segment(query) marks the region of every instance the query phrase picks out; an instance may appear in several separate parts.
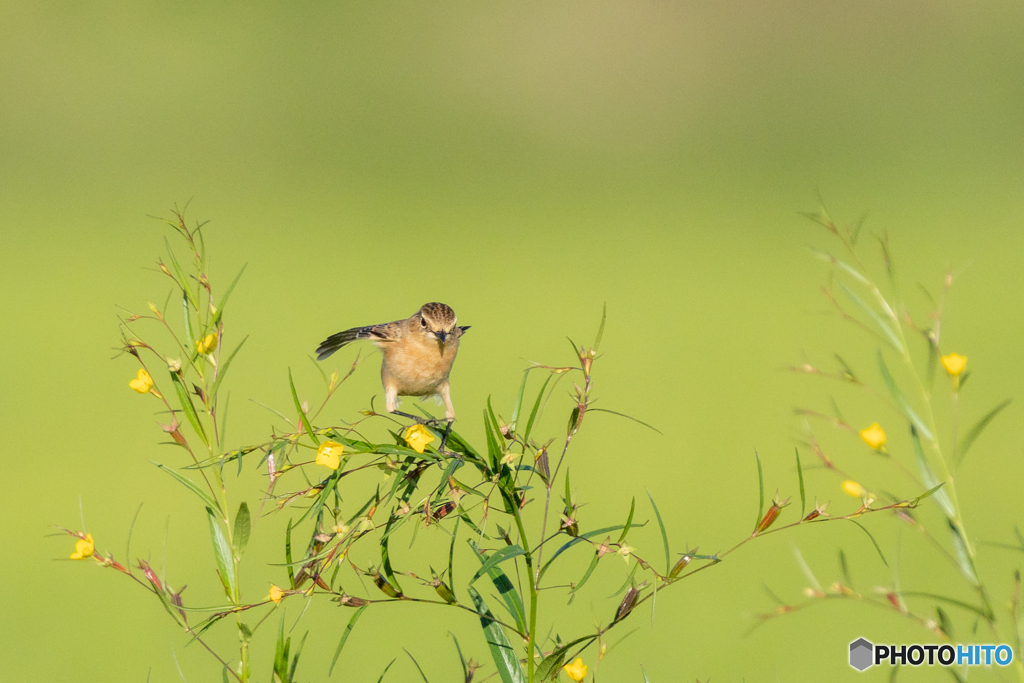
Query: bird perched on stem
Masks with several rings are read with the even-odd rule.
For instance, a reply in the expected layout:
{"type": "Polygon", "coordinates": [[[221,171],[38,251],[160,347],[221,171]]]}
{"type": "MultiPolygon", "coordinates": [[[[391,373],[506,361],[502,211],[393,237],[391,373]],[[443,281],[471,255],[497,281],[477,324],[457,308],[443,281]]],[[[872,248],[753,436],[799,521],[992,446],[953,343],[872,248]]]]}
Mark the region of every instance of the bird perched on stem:
{"type": "Polygon", "coordinates": [[[457,318],[452,308],[442,303],[426,303],[410,318],[393,322],[349,329],[330,336],[317,347],[317,359],[323,360],[345,345],[358,340],[367,339],[383,352],[381,376],[385,393],[386,411],[413,419],[417,418],[397,410],[399,396],[422,396],[439,395],[445,406],[449,432],[455,413],[450,394],[449,377],[458,349],[460,338],[470,326],[456,326],[457,318]]]}

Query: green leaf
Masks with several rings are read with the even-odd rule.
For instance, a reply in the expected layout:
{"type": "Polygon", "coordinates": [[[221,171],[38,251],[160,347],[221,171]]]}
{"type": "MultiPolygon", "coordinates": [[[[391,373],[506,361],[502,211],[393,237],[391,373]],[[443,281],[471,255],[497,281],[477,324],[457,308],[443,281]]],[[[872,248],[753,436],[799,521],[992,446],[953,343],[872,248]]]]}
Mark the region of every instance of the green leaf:
{"type": "Polygon", "coordinates": [[[503,629],[497,622],[486,604],[476,589],[470,586],[468,590],[480,619],[481,627],[484,632],[487,643],[500,678],[503,683],[526,683],[526,676],[521,666],[518,658],[503,629]]]}
{"type": "Polygon", "coordinates": [[[240,558],[246,547],[249,540],[251,528],[251,522],[249,509],[246,502],[243,501],[240,505],[235,520],[233,539],[235,557],[240,558]]]}
{"type": "Polygon", "coordinates": [[[803,519],[805,515],[806,498],[805,493],[804,479],[802,469],[798,448],[795,448],[796,463],[798,472],[799,486],[801,502],[801,519],[803,519]]]}
{"type": "Polygon", "coordinates": [[[449,634],[453,639],[463,671],[463,681],[464,683],[470,680],[467,662],[462,652],[461,648],[455,635],[449,631],[449,634]]]}
{"type": "Polygon", "coordinates": [[[879,545],[871,533],[862,525],[858,522],[852,519],[848,521],[850,521],[856,525],[860,528],[867,534],[884,565],[888,567],[888,563],[885,558],[883,553],[879,545]]]}
{"type": "Polygon", "coordinates": [[[348,624],[344,630],[331,662],[329,669],[329,677],[332,673],[335,665],[357,621],[363,612],[367,609],[368,605],[363,605],[355,610],[348,624]]]}
{"type": "Polygon", "coordinates": [[[592,641],[597,637],[592,635],[579,638],[559,647],[546,657],[542,661],[536,671],[536,679],[543,682],[556,679],[565,659],[568,650],[585,641],[592,641]]]}
{"type": "MultiPolygon", "coordinates": [[[[404,593],[395,575],[391,565],[388,541],[387,535],[380,542],[382,561],[382,567],[385,575],[391,585],[397,590],[400,595],[404,593]]],[[[390,528],[392,520],[390,518],[386,527],[390,528]]]]}
{"type": "Polygon", "coordinates": [[[227,595],[232,602],[238,604],[238,590],[233,559],[230,547],[223,533],[212,509],[207,507],[209,525],[219,571],[227,589],[227,595]]]}
{"type": "Polygon", "coordinates": [[[184,385],[180,374],[175,372],[169,373],[183,411],[197,435],[198,435],[205,445],[209,446],[209,442],[198,416],[187,389],[184,385]]]}
{"type": "Polygon", "coordinates": [[[249,337],[247,335],[235,348],[225,361],[219,365],[216,379],[214,382],[211,392],[212,396],[216,396],[221,383],[232,361],[240,350],[249,337]]]}
{"type": "Polygon", "coordinates": [[[215,327],[219,321],[229,298],[235,287],[245,271],[248,264],[245,264],[225,291],[218,304],[216,312],[213,317],[211,323],[211,327],[215,327]]]}
{"type": "MultiPolygon", "coordinates": [[[[509,578],[495,563],[485,571],[505,604],[506,608],[516,624],[517,629],[523,633],[527,633],[526,620],[526,612],[522,598],[509,578]]],[[[466,539],[478,559],[482,564],[486,564],[487,560],[483,556],[479,547],[472,539],[466,539]]],[[[481,566],[481,572],[486,570],[481,566]]],[[[475,582],[476,576],[470,583],[475,582]]]]}
{"type": "Polygon", "coordinates": [[[289,380],[291,392],[296,409],[298,411],[302,425],[311,439],[315,444],[319,444],[319,441],[315,435],[299,400],[292,376],[291,371],[289,367],[289,380]]]}
{"type": "Polygon", "coordinates": [[[846,586],[852,588],[853,585],[847,559],[844,551],[840,548],[839,553],[839,559],[841,571],[846,586]]]}
{"type": "Polygon", "coordinates": [[[205,506],[215,509],[220,513],[220,506],[214,499],[200,488],[195,482],[167,466],[155,461],[150,460],[151,463],[169,474],[197,495],[204,502],[205,506]]]}
{"type": "Polygon", "coordinates": [[[571,590],[572,594],[578,592],[589,579],[599,562],[601,555],[599,551],[596,551],[586,571],[579,581],[575,584],[571,590]]]}
{"type": "Polygon", "coordinates": [[[523,442],[528,442],[531,433],[547,386],[554,375],[549,374],[542,385],[532,409],[523,438],[523,442]]]}
{"type": "Polygon", "coordinates": [[[974,442],[993,419],[1004,409],[1011,403],[1012,399],[1006,399],[981,418],[964,437],[960,442],[955,455],[955,462],[958,467],[961,464],[968,451],[974,442]]]}
{"type": "Polygon", "coordinates": [[[843,282],[839,280],[839,286],[851,301],[853,301],[865,314],[869,316],[882,333],[882,338],[889,343],[901,356],[904,352],[903,346],[896,334],[892,329],[878,314],[875,310],[854,292],[843,282]]]}
{"type": "MultiPolygon", "coordinates": [[[[588,539],[622,529],[623,525],[616,525],[595,530],[580,534],[561,546],[544,565],[541,569],[538,579],[542,578],[548,569],[559,556],[571,547],[588,539]]],[[[644,522],[633,526],[641,527],[646,526],[644,522]]]]}
{"type": "Polygon", "coordinates": [[[829,253],[817,250],[812,248],[811,251],[816,257],[824,261],[829,262],[841,269],[861,284],[866,286],[870,286],[869,280],[862,274],[854,268],[829,253]]]}
{"type": "Polygon", "coordinates": [[[896,384],[888,369],[880,349],[877,353],[877,358],[881,375],[891,395],[897,404],[899,408],[915,428],[929,441],[933,441],[933,435],[921,419],[912,408],[896,384]]]}
{"type": "Polygon", "coordinates": [[[929,492],[934,492],[934,497],[936,501],[948,518],[955,518],[955,511],[952,503],[947,493],[939,488],[940,484],[927,462],[920,441],[917,431],[911,426],[912,443],[914,447],[915,455],[921,475],[922,480],[925,485],[929,487],[929,492]]]}
{"type": "Polygon", "coordinates": [[[598,331],[595,339],[594,350],[595,352],[599,350],[601,342],[603,338],[607,315],[607,303],[605,302],[602,308],[602,316],[598,331]]]}
{"type": "Polygon", "coordinates": [[[625,540],[627,535],[631,528],[635,510],[635,496],[631,500],[631,507],[625,524],[618,540],[619,544],[625,540]]]}
{"type": "Polygon", "coordinates": [[[413,656],[407,649],[403,648],[403,649],[413,662],[420,674],[424,682],[425,683],[429,683],[429,682],[425,674],[415,658],[413,656]]]}
{"type": "Polygon", "coordinates": [[[758,469],[759,487],[759,508],[754,527],[755,531],[760,522],[763,517],[764,497],[764,486],[762,465],[757,451],[755,449],[755,457],[758,469]]]}
{"type": "Polygon", "coordinates": [[[383,682],[384,677],[396,660],[394,658],[385,668],[382,673],[380,677],[378,679],[377,683],[381,683],[382,680],[383,682]]]}
{"type": "Polygon", "coordinates": [[[962,574],[977,588],[980,584],[967,544],[954,520],[951,517],[947,522],[951,535],[955,552],[955,556],[962,574]]]}
{"type": "Polygon", "coordinates": [[[671,569],[671,555],[667,532],[658,508],[652,496],[649,491],[646,491],[656,515],[657,520],[661,533],[666,563],[665,576],[671,569]]]}
{"type": "Polygon", "coordinates": [[[523,376],[515,404],[513,410],[511,420],[511,428],[516,431],[518,427],[518,420],[524,396],[525,389],[531,368],[528,368],[524,371],[523,376]]]}
{"type": "Polygon", "coordinates": [[[473,576],[469,583],[471,585],[476,582],[479,578],[501,563],[519,556],[525,555],[524,549],[517,544],[509,546],[506,546],[494,552],[482,560],[482,565],[473,576]]]}
{"type": "Polygon", "coordinates": [[[608,413],[625,418],[646,427],[659,434],[663,434],[662,432],[650,424],[626,414],[613,410],[602,408],[588,408],[587,413],[598,412],[603,412],[608,413]]]}

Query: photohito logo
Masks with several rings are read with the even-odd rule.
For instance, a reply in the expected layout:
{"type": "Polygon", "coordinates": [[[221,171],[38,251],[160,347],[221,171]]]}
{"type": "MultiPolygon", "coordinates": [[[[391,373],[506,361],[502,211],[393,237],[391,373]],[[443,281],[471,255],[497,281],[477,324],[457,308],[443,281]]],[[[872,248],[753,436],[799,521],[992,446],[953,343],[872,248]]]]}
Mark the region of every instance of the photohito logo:
{"type": "Polygon", "coordinates": [[[864,638],[859,638],[849,644],[849,665],[860,672],[872,666],[887,662],[891,666],[919,666],[923,665],[958,666],[1007,666],[1013,661],[1013,650],[1006,644],[955,645],[945,644],[875,645],[864,638]]]}

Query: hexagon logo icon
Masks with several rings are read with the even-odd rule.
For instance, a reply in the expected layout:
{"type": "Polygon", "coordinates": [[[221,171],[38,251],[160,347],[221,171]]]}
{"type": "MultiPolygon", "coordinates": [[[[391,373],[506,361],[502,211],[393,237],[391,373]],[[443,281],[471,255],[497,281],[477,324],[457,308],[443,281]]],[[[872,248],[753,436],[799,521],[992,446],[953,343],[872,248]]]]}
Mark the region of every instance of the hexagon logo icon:
{"type": "Polygon", "coordinates": [[[849,644],[849,662],[850,666],[859,671],[863,671],[873,665],[873,644],[864,638],[859,638],[849,644]]]}

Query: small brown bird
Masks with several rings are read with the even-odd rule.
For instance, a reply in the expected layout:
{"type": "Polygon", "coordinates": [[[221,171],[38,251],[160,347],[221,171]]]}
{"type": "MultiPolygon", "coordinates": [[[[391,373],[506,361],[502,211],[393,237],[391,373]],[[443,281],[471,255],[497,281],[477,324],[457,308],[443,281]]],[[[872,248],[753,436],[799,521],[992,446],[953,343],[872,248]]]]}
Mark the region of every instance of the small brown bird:
{"type": "Polygon", "coordinates": [[[399,396],[440,396],[445,405],[449,426],[455,415],[450,395],[449,376],[458,350],[460,338],[470,326],[456,326],[457,318],[452,308],[442,303],[426,303],[411,317],[399,321],[349,329],[328,337],[317,349],[317,360],[323,360],[348,343],[367,338],[383,353],[381,374],[386,400],[386,411],[414,419],[419,419],[397,410],[399,396]]]}

